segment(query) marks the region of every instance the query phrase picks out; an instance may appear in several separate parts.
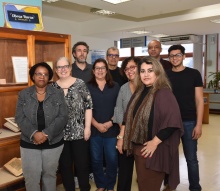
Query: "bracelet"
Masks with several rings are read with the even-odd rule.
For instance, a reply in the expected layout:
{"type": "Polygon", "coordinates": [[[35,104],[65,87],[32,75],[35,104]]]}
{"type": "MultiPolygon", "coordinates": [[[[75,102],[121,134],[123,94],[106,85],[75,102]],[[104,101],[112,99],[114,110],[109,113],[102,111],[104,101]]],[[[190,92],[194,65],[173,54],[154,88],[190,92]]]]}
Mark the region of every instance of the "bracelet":
{"type": "Polygon", "coordinates": [[[114,123],[112,119],[109,120],[113,123],[111,124],[114,125],[114,123]]]}
{"type": "Polygon", "coordinates": [[[118,135],[117,138],[118,139],[123,139],[123,136],[118,135]]]}

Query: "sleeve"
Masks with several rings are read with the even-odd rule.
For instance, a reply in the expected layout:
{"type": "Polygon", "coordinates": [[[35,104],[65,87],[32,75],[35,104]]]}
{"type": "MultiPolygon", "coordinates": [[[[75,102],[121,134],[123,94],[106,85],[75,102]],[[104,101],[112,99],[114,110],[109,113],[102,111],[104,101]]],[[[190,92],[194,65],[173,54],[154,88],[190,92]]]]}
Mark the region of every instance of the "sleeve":
{"type": "Polygon", "coordinates": [[[118,95],[115,108],[114,107],[114,111],[113,122],[115,123],[122,124],[124,115],[123,104],[123,89],[121,88],[118,95]]]}
{"type": "Polygon", "coordinates": [[[156,136],[162,141],[166,140],[168,138],[172,135],[175,130],[176,130],[178,129],[173,127],[170,127],[163,129],[158,132],[156,136]]]}
{"type": "Polygon", "coordinates": [[[82,80],[82,88],[83,98],[85,109],[93,109],[93,104],[91,94],[88,88],[84,82],[82,80]]]}
{"type": "Polygon", "coordinates": [[[203,84],[202,77],[199,71],[197,70],[195,70],[195,75],[193,75],[195,78],[194,87],[203,87],[203,84]]]}
{"type": "Polygon", "coordinates": [[[67,105],[65,101],[64,94],[63,92],[58,90],[57,92],[59,99],[59,103],[57,103],[59,108],[59,111],[57,115],[54,119],[52,123],[46,128],[43,131],[44,133],[48,135],[48,139],[51,140],[55,137],[59,135],[63,130],[67,122],[68,118],[68,110],[67,105]]]}
{"type": "Polygon", "coordinates": [[[30,120],[25,113],[26,107],[29,107],[27,103],[25,98],[25,94],[23,90],[22,92],[19,92],[18,97],[17,106],[16,104],[16,109],[15,120],[21,130],[22,134],[26,137],[30,139],[30,141],[32,141],[32,137],[35,132],[37,131],[37,127],[32,124],[30,120]]]}

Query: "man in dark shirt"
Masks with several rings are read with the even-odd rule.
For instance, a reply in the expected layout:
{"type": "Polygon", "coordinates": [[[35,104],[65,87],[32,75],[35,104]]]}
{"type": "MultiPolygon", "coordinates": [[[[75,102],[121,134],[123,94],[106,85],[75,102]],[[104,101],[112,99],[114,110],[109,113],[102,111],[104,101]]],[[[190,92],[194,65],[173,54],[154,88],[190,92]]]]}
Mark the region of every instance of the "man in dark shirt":
{"type": "Polygon", "coordinates": [[[148,52],[151,57],[155,57],[154,58],[159,60],[162,65],[164,69],[165,70],[170,69],[172,68],[172,64],[168,61],[161,58],[160,55],[160,54],[162,50],[161,44],[160,42],[156,40],[152,40],[152,41],[148,43],[148,52]]]}
{"type": "Polygon", "coordinates": [[[199,183],[200,180],[199,175],[199,166],[197,156],[197,148],[198,140],[202,134],[202,122],[204,105],[203,96],[203,84],[201,75],[199,71],[195,69],[186,67],[183,65],[183,61],[185,58],[185,48],[181,45],[173,45],[168,49],[170,62],[172,63],[172,69],[166,71],[169,79],[172,85],[172,89],[180,108],[181,115],[184,129],[184,134],[181,139],[182,139],[182,144],[187,164],[188,171],[189,187],[189,191],[201,191],[202,189],[199,183]]]}
{"type": "Polygon", "coordinates": [[[119,85],[120,86],[121,86],[127,82],[127,79],[126,79],[122,76],[120,72],[120,68],[118,67],[119,55],[119,51],[117,47],[112,47],[108,48],[108,49],[106,53],[106,59],[108,63],[109,70],[113,79],[113,81],[117,82],[119,85]]]}
{"type": "Polygon", "coordinates": [[[92,70],[92,65],[87,63],[86,61],[89,50],[89,47],[86,42],[80,41],[75,44],[74,45],[72,49],[72,53],[75,60],[75,61],[72,65],[72,76],[83,80],[86,84],[91,78],[92,70]]]}

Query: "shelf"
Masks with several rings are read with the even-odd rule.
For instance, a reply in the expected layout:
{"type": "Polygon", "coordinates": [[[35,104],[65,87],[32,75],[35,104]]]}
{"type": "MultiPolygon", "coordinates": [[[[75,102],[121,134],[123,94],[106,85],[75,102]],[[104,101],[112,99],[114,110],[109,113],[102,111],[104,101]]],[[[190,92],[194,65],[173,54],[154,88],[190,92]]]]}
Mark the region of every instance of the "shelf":
{"type": "Polygon", "coordinates": [[[13,185],[23,181],[24,179],[24,177],[22,175],[17,177],[13,175],[5,169],[4,168],[0,168],[0,189],[2,189],[13,185]]]}

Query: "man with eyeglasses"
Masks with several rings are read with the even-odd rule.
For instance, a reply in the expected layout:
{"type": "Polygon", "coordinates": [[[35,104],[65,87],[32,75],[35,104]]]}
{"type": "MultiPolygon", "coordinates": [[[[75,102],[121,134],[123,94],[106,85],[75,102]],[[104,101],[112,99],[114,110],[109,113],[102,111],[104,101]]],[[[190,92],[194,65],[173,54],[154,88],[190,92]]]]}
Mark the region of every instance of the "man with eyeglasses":
{"type": "Polygon", "coordinates": [[[158,60],[159,60],[162,65],[164,69],[165,70],[170,69],[172,68],[172,64],[167,60],[162,59],[160,56],[160,54],[162,51],[161,43],[160,42],[156,40],[153,40],[149,42],[148,45],[148,52],[150,56],[158,60]]]}
{"type": "Polygon", "coordinates": [[[119,49],[116,47],[112,47],[108,48],[108,49],[106,53],[106,59],[108,63],[109,70],[114,81],[118,83],[119,85],[120,86],[121,86],[127,82],[127,79],[122,76],[120,72],[120,68],[118,67],[119,55],[119,49]]]}
{"type": "Polygon", "coordinates": [[[89,46],[85,42],[81,41],[78,41],[72,48],[72,54],[75,60],[75,61],[72,65],[72,76],[78,78],[82,79],[86,84],[91,78],[92,72],[92,65],[87,63],[86,61],[89,50],[89,46]]]}
{"type": "Polygon", "coordinates": [[[183,61],[185,58],[185,48],[181,45],[173,45],[168,49],[168,53],[170,61],[172,65],[172,69],[166,71],[172,85],[173,92],[176,98],[179,105],[180,110],[183,124],[184,128],[184,135],[181,137],[182,141],[183,149],[187,164],[188,169],[189,189],[191,191],[201,191],[201,187],[199,183],[199,168],[197,156],[197,146],[198,140],[202,134],[202,122],[204,105],[203,98],[203,84],[201,75],[198,70],[186,67],[183,65],[183,61]]]}

